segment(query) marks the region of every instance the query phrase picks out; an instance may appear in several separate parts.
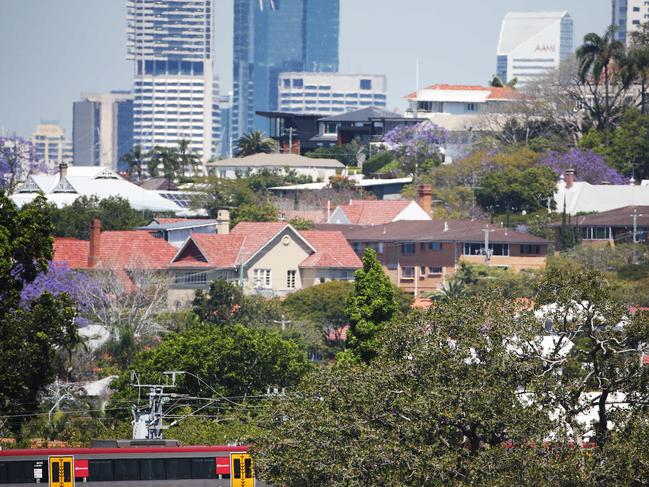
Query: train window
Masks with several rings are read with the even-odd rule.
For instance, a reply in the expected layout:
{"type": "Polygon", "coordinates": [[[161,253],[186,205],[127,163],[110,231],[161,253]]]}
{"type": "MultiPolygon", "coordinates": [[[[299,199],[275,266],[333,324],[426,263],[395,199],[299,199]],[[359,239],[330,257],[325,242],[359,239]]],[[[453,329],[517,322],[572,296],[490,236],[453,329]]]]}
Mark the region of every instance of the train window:
{"type": "Polygon", "coordinates": [[[7,481],[7,465],[4,463],[0,463],[0,483],[6,483],[7,481]]]}
{"type": "Polygon", "coordinates": [[[26,462],[11,462],[7,463],[7,479],[8,483],[34,483],[33,470],[33,462],[28,461],[26,462]]]}
{"type": "Polygon", "coordinates": [[[162,480],[166,479],[165,468],[165,463],[164,459],[141,459],[140,464],[141,480],[162,480]]]}
{"type": "Polygon", "coordinates": [[[235,458],[233,462],[234,464],[233,472],[233,476],[236,480],[241,478],[241,460],[237,458],[235,458]]]}
{"type": "Polygon", "coordinates": [[[215,463],[214,458],[192,458],[192,479],[213,479],[217,478],[216,474],[215,463]]]}
{"type": "Polygon", "coordinates": [[[116,481],[140,480],[139,463],[138,461],[130,459],[122,459],[118,460],[114,460],[114,476],[116,481]]]}
{"type": "Polygon", "coordinates": [[[191,459],[187,458],[179,458],[175,459],[167,459],[167,479],[191,479],[191,459]]]}
{"type": "Polygon", "coordinates": [[[252,472],[252,460],[249,458],[244,459],[245,473],[246,478],[251,478],[253,477],[252,472]]]}
{"type": "Polygon", "coordinates": [[[113,481],[113,466],[111,460],[89,460],[89,481],[113,481]]]}

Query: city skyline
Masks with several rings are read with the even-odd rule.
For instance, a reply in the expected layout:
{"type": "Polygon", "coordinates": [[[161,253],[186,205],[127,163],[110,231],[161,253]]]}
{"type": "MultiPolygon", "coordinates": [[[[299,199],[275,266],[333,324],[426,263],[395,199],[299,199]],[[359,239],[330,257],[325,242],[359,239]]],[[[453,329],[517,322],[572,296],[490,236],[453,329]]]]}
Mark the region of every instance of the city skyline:
{"type": "MultiPolygon", "coordinates": [[[[486,5],[476,0],[446,4],[424,0],[408,0],[409,8],[395,11],[386,0],[341,0],[340,71],[347,73],[368,72],[388,75],[388,108],[405,108],[404,96],[415,87],[415,60],[420,59],[420,81],[422,85],[438,82],[485,84],[495,70],[494,59],[502,17],[509,11],[568,10],[575,21],[575,45],[579,45],[584,34],[591,31],[602,33],[611,20],[611,3],[607,0],[585,3],[577,0],[546,0],[542,6],[531,0],[495,0],[486,5]],[[444,22],[444,18],[457,19],[461,22],[444,22]],[[411,11],[420,11],[422,15],[413,16],[411,11]]],[[[104,2],[97,0],[67,0],[54,6],[43,0],[26,1],[4,0],[5,13],[0,20],[0,43],[5,55],[3,86],[0,96],[0,130],[27,137],[42,120],[58,120],[69,135],[72,128],[72,103],[85,91],[105,92],[132,88],[133,70],[125,55],[126,7],[124,1],[104,2]],[[21,28],[28,23],[33,26],[28,30],[21,28]],[[62,30],[71,35],[60,36],[62,30]]],[[[232,5],[230,0],[215,0],[215,72],[220,76],[221,94],[231,91],[232,73],[232,5]]]]}

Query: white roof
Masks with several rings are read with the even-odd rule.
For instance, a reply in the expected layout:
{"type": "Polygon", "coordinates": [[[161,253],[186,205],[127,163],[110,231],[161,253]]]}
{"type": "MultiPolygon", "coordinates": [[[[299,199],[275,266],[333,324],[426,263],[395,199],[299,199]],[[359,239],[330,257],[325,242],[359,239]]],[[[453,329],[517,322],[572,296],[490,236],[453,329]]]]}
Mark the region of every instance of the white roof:
{"type": "Polygon", "coordinates": [[[420,101],[443,102],[474,103],[485,103],[491,94],[491,90],[463,90],[441,89],[432,89],[424,88],[417,93],[417,100],[420,101]]]}
{"type": "Polygon", "coordinates": [[[58,207],[69,205],[81,196],[90,196],[95,195],[101,199],[113,196],[125,198],[135,210],[149,210],[159,212],[177,212],[183,210],[179,205],[163,197],[154,191],[144,189],[124,179],[109,168],[93,166],[71,166],[61,181],[60,174],[52,175],[31,175],[11,198],[19,207],[33,200],[40,190],[44,193],[49,202],[53,203],[58,207]]]}
{"type": "Polygon", "coordinates": [[[216,161],[207,164],[207,167],[236,167],[240,168],[257,167],[271,167],[282,168],[287,167],[300,168],[304,167],[309,168],[317,167],[318,168],[330,168],[341,169],[345,167],[342,163],[335,159],[313,158],[306,157],[294,154],[270,153],[272,154],[260,153],[244,157],[216,161]]]}
{"type": "Polygon", "coordinates": [[[566,213],[574,215],[580,212],[601,212],[629,206],[649,206],[649,186],[627,185],[595,185],[585,182],[574,182],[571,189],[567,189],[563,180],[559,182],[555,196],[556,207],[558,212],[564,212],[564,200],[566,213]]]}
{"type": "MultiPolygon", "coordinates": [[[[356,179],[355,184],[358,187],[365,187],[380,186],[392,184],[408,184],[412,182],[412,178],[410,177],[389,179],[359,179],[350,177],[351,180],[356,179]]],[[[268,188],[271,190],[275,190],[279,191],[284,190],[320,190],[326,188],[328,183],[320,182],[318,183],[308,183],[274,187],[268,188]]]]}

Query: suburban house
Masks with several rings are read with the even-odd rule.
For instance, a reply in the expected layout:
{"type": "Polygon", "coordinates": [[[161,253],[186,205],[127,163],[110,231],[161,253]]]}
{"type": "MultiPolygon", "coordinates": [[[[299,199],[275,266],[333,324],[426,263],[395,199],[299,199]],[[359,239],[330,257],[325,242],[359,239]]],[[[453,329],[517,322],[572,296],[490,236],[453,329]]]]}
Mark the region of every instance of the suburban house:
{"type": "Polygon", "coordinates": [[[175,247],[180,248],[190,235],[198,233],[207,234],[225,234],[229,233],[230,218],[228,210],[219,210],[217,219],[195,219],[173,218],[156,218],[146,226],[137,228],[137,230],[148,231],[154,236],[165,240],[175,247]]]}
{"type": "Polygon", "coordinates": [[[176,248],[163,238],[156,237],[154,232],[143,230],[101,232],[99,220],[93,220],[89,241],[70,238],[54,238],[54,261],[67,263],[70,268],[82,270],[113,268],[124,285],[130,286],[133,272],[140,269],[169,273],[172,278],[169,300],[170,307],[179,307],[192,300],[195,290],[207,288],[210,282],[217,279],[224,279],[241,284],[246,293],[270,296],[283,296],[300,289],[332,280],[353,280],[355,270],[361,267],[362,263],[340,231],[297,231],[291,225],[281,222],[241,222],[229,233],[223,228],[224,233],[191,233],[180,248],[176,248]]]}
{"type": "Polygon", "coordinates": [[[292,170],[298,175],[311,177],[315,181],[328,182],[335,175],[343,173],[346,168],[342,163],[335,159],[313,158],[305,157],[298,154],[267,153],[259,153],[248,156],[212,162],[207,164],[208,172],[213,175],[223,178],[234,179],[264,170],[275,171],[284,174],[292,170]]]}
{"type": "MultiPolygon", "coordinates": [[[[538,237],[497,226],[490,226],[486,222],[465,220],[452,220],[446,221],[430,220],[426,221],[399,221],[378,225],[340,225],[339,227],[358,255],[362,255],[367,247],[375,250],[382,265],[394,284],[417,296],[423,292],[437,291],[454,273],[457,265],[461,262],[481,264],[518,271],[544,268],[550,242],[538,237]],[[484,243],[488,233],[488,248],[484,243]]],[[[333,225],[317,225],[318,230],[337,227],[333,225]]]]}
{"type": "Polygon", "coordinates": [[[625,207],[642,206],[649,206],[649,181],[643,180],[640,185],[632,184],[625,185],[599,184],[592,184],[587,182],[575,181],[575,171],[569,170],[560,178],[555,195],[556,208],[559,213],[564,211],[568,214],[573,215],[580,213],[605,212],[625,207]]]}
{"type": "MultiPolygon", "coordinates": [[[[578,227],[583,245],[609,245],[614,246],[621,243],[646,243],[649,235],[649,206],[627,206],[617,209],[581,216],[576,216],[571,219],[570,225],[578,227]]],[[[558,232],[562,225],[560,222],[550,225],[556,229],[558,242],[558,232]]]]}
{"type": "MultiPolygon", "coordinates": [[[[361,190],[369,194],[371,193],[376,199],[383,200],[403,199],[401,193],[405,186],[412,183],[412,177],[394,178],[366,178],[361,175],[351,175],[347,178],[354,184],[355,189],[361,190]]],[[[268,188],[273,192],[284,197],[295,197],[296,193],[300,193],[306,191],[319,191],[325,189],[330,185],[321,181],[320,183],[309,183],[272,187],[268,188]]]]}
{"type": "Polygon", "coordinates": [[[261,294],[269,296],[284,296],[294,291],[332,280],[353,280],[355,270],[361,267],[362,263],[340,231],[297,231],[289,224],[282,222],[241,222],[227,235],[193,234],[170,261],[169,268],[174,275],[174,286],[179,292],[175,293],[178,299],[183,298],[181,290],[190,290],[184,297],[193,296],[193,290],[206,287],[211,280],[220,279],[239,282],[248,294],[261,294]]]}
{"type": "Polygon", "coordinates": [[[131,183],[109,168],[97,166],[68,166],[64,163],[59,166],[59,172],[55,174],[31,174],[11,197],[15,204],[19,207],[30,202],[42,191],[49,202],[61,207],[72,203],[81,196],[96,196],[101,200],[112,196],[125,198],[135,210],[148,210],[156,212],[168,212],[176,214],[185,211],[186,208],[156,192],[131,183]]]}
{"type": "Polygon", "coordinates": [[[349,204],[341,205],[335,208],[331,213],[328,219],[329,224],[375,225],[379,225],[402,220],[429,221],[431,217],[418,203],[412,200],[400,199],[402,200],[350,200],[349,204]]]}

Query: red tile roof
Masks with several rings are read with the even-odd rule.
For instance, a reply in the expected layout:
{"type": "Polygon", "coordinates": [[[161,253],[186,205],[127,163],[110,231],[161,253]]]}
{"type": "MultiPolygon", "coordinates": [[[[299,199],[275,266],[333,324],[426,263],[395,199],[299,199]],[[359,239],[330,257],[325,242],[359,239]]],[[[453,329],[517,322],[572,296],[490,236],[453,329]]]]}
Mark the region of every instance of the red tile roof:
{"type": "MultiPolygon", "coordinates": [[[[476,85],[461,85],[439,84],[434,84],[423,88],[426,90],[453,91],[491,91],[490,95],[486,98],[491,99],[499,99],[512,100],[519,99],[522,95],[515,89],[508,87],[487,87],[476,85]]],[[[417,92],[409,93],[405,98],[408,99],[412,99],[416,98],[417,92]]]]}
{"type": "Polygon", "coordinates": [[[407,206],[414,202],[410,200],[352,200],[349,204],[339,206],[348,218],[350,224],[367,225],[377,225],[392,222],[407,206]]]}
{"type": "Polygon", "coordinates": [[[362,262],[353,250],[341,232],[332,231],[328,231],[309,230],[299,232],[317,251],[301,263],[300,267],[323,268],[352,268],[354,269],[362,267],[362,262]]]}
{"type": "Polygon", "coordinates": [[[219,268],[223,269],[228,268],[235,268],[241,261],[241,251],[246,237],[237,235],[201,234],[197,233],[192,235],[189,243],[174,260],[169,267],[202,267],[219,268]],[[191,247],[192,243],[197,247],[195,247],[205,259],[205,261],[199,259],[191,247]]]}
{"type": "MultiPolygon", "coordinates": [[[[163,239],[155,238],[147,231],[107,231],[101,233],[100,246],[100,261],[101,265],[114,266],[121,269],[145,268],[150,269],[165,269],[177,250],[163,239]]],[[[66,262],[71,268],[82,269],[88,268],[89,242],[70,238],[54,238],[54,260],[66,262]]]]}
{"type": "Polygon", "coordinates": [[[283,230],[287,226],[287,222],[241,222],[234,227],[230,234],[235,235],[244,236],[245,240],[242,247],[242,253],[244,260],[247,260],[257,252],[272,238],[283,230]]]}

